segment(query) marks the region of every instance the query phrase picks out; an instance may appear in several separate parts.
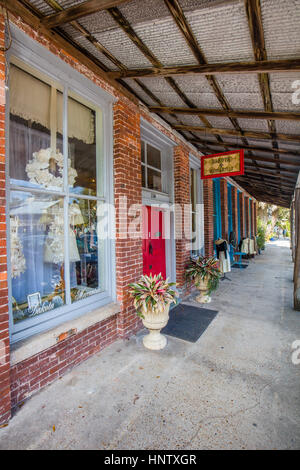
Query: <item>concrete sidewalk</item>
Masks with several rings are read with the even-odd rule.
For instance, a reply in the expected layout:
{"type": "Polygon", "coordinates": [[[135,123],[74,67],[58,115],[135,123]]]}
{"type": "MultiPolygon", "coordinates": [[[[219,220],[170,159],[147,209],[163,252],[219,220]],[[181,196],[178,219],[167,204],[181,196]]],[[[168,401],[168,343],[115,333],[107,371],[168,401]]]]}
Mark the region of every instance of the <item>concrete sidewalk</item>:
{"type": "Polygon", "coordinates": [[[0,429],[0,449],[295,449],[300,448],[300,366],[292,363],[292,343],[300,337],[300,313],[292,310],[292,266],[288,241],[280,240],[273,243],[244,270],[234,269],[229,276],[233,282],[224,281],[208,307],[220,312],[196,344],[192,344],[170,337],[166,349],[159,353],[143,349],[140,335],[125,342],[119,341],[86,362],[26,402],[17,412],[7,428],[0,429]]]}

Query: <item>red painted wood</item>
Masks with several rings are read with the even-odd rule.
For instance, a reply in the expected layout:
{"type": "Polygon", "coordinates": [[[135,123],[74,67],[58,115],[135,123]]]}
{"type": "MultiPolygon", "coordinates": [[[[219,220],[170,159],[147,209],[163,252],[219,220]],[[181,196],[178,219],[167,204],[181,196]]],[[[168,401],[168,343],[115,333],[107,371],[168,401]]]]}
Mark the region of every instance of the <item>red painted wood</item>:
{"type": "Polygon", "coordinates": [[[164,227],[164,212],[158,208],[144,205],[143,210],[143,273],[147,275],[151,274],[155,275],[161,273],[164,279],[166,277],[166,261],[165,250],[164,227]]]}
{"type": "Polygon", "coordinates": [[[244,173],[244,150],[242,149],[240,150],[224,152],[216,154],[206,155],[201,157],[201,179],[209,179],[222,177],[229,176],[243,175],[244,173]],[[221,156],[224,156],[229,154],[233,154],[234,153],[239,153],[240,155],[240,171],[230,172],[225,172],[217,174],[211,175],[204,175],[204,165],[203,163],[205,159],[221,156]]]}

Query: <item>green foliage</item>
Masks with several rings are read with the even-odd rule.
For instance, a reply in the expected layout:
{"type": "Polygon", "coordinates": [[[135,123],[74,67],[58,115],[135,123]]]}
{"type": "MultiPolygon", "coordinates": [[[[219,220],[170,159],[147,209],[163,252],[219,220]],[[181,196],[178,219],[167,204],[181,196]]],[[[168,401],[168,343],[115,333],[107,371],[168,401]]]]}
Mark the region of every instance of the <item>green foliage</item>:
{"type": "Polygon", "coordinates": [[[197,258],[191,258],[185,272],[186,277],[190,280],[196,282],[199,277],[203,280],[208,277],[208,295],[210,295],[213,291],[217,289],[219,284],[219,280],[221,276],[218,260],[213,257],[208,258],[200,256],[197,258]]]}
{"type": "Polygon", "coordinates": [[[257,225],[257,244],[259,249],[261,250],[265,248],[266,236],[266,227],[262,220],[258,218],[257,225]]]}
{"type": "Polygon", "coordinates": [[[161,274],[155,275],[149,274],[151,276],[143,275],[138,283],[132,283],[128,286],[132,289],[129,292],[134,300],[134,305],[137,311],[137,315],[142,318],[144,318],[144,313],[151,309],[153,313],[159,313],[163,311],[166,306],[176,301],[176,297],[178,297],[177,291],[171,288],[177,284],[175,283],[168,282],[168,279],[164,280],[161,274]]]}

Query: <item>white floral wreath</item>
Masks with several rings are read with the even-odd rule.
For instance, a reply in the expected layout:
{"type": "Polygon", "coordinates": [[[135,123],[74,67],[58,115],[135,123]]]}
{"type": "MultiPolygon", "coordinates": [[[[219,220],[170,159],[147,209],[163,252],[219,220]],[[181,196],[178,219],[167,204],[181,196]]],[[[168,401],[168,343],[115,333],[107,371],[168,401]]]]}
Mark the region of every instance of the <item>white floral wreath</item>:
{"type": "MultiPolygon", "coordinates": [[[[26,166],[26,171],[30,182],[36,184],[41,185],[46,188],[52,187],[56,187],[63,188],[63,172],[64,156],[58,151],[55,152],[50,148],[46,149],[42,149],[37,152],[33,153],[33,157],[26,166]],[[49,169],[50,163],[50,159],[53,159],[57,165],[60,176],[57,177],[50,173],[49,169]]],[[[71,161],[72,160],[68,159],[68,185],[73,186],[78,175],[76,170],[71,167],[71,161]]]]}

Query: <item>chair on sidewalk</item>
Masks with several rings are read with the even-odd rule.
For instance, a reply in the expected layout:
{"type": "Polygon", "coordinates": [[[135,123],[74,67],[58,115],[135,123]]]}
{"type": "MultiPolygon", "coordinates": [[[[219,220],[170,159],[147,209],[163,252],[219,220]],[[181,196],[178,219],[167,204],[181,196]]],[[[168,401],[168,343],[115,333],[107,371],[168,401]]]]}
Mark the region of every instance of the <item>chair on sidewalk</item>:
{"type": "MultiPolygon", "coordinates": [[[[234,252],[234,257],[237,256],[238,256],[238,260],[234,261],[233,265],[231,266],[237,266],[241,269],[242,267],[243,269],[242,256],[246,256],[248,254],[244,252],[234,252]]],[[[249,263],[250,262],[246,263],[249,264],[249,263]]]]}

